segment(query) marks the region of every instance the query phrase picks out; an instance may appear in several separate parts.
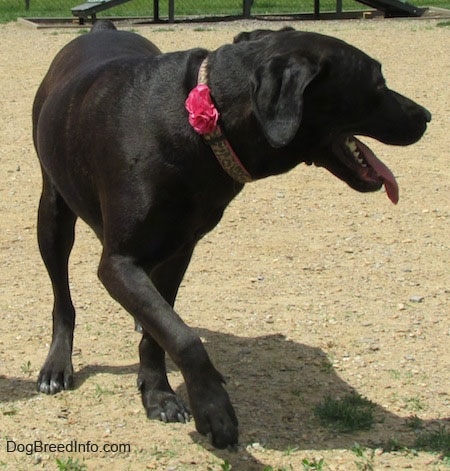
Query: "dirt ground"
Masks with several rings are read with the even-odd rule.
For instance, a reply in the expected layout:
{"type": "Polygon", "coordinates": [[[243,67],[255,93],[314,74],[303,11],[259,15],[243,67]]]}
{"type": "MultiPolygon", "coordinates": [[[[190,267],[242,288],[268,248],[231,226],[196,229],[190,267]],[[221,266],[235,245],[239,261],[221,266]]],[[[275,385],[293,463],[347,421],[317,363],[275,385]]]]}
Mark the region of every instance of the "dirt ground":
{"type": "MultiPolygon", "coordinates": [[[[77,228],[77,242],[71,258],[71,282],[78,315],[74,352],[76,389],[50,397],[35,392],[35,381],[48,349],[51,333],[51,288],[37,250],[35,231],[36,210],[41,184],[39,169],[32,144],[30,110],[35,91],[56,52],[79,33],[73,30],[37,30],[18,24],[0,25],[0,264],[0,469],[73,469],[240,470],[244,471],[322,469],[329,470],[376,469],[445,470],[450,463],[414,444],[418,433],[410,423],[419,417],[427,431],[450,425],[450,222],[449,117],[450,37],[448,27],[438,27],[435,20],[363,20],[359,21],[287,23],[297,28],[330,34],[350,42],[380,60],[389,86],[427,106],[434,118],[423,140],[410,148],[394,148],[373,142],[372,148],[395,171],[400,187],[400,203],[394,207],[383,192],[359,195],[324,170],[301,166],[287,175],[249,184],[227,211],[220,225],[199,244],[180,291],[176,308],[188,324],[198,330],[213,360],[227,379],[227,387],[240,421],[240,445],[237,452],[217,451],[189,424],[167,424],[146,420],[136,386],[138,334],[134,332],[132,319],[108,296],[95,276],[100,247],[90,230],[80,222],[77,228]],[[354,391],[374,402],[376,423],[368,432],[338,433],[320,423],[313,410],[328,395],[337,398],[354,391]],[[357,442],[364,450],[360,458],[352,449],[357,442]],[[54,451],[61,443],[67,451],[54,451]]],[[[134,29],[168,52],[198,46],[213,48],[230,41],[237,32],[260,27],[280,28],[284,23],[235,22],[206,25],[147,26],[134,29]]],[[[177,391],[186,398],[181,374],[170,364],[170,378],[177,391]]]]}

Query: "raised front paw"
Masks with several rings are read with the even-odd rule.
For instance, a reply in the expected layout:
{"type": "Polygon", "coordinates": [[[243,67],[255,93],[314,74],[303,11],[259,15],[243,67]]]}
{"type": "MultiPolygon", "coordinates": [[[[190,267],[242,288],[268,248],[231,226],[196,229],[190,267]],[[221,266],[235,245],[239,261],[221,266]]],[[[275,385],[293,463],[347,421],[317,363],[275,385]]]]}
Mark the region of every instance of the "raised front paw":
{"type": "Polygon", "coordinates": [[[63,390],[73,389],[73,368],[71,362],[64,364],[61,362],[55,362],[47,360],[40,372],[37,382],[37,391],[47,394],[55,394],[63,390]]]}
{"type": "Polygon", "coordinates": [[[190,411],[184,403],[175,393],[153,389],[146,389],[141,383],[140,387],[142,396],[142,401],[148,418],[160,420],[164,422],[179,422],[184,423],[189,421],[191,417],[190,411]]]}
{"type": "Polygon", "coordinates": [[[238,429],[238,421],[233,407],[227,393],[221,384],[207,390],[202,393],[197,389],[194,393],[191,393],[190,400],[197,431],[210,439],[211,443],[214,447],[222,449],[227,448],[235,448],[238,443],[239,434],[238,429]]]}

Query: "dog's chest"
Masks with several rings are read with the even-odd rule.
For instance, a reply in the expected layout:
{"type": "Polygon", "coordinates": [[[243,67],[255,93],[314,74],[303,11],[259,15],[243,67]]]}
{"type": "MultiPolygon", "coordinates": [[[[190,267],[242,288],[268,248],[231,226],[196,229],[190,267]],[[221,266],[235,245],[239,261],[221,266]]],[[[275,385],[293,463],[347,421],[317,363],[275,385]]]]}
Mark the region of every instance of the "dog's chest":
{"type": "Polygon", "coordinates": [[[199,239],[216,227],[216,226],[220,221],[226,208],[230,202],[236,195],[240,191],[225,192],[225,194],[221,194],[216,187],[216,192],[197,192],[193,199],[195,209],[193,212],[192,227],[195,227],[195,236],[199,239]]]}
{"type": "Polygon", "coordinates": [[[196,239],[200,239],[214,228],[218,224],[222,217],[225,208],[205,204],[196,211],[196,216],[193,222],[194,232],[196,239]]]}

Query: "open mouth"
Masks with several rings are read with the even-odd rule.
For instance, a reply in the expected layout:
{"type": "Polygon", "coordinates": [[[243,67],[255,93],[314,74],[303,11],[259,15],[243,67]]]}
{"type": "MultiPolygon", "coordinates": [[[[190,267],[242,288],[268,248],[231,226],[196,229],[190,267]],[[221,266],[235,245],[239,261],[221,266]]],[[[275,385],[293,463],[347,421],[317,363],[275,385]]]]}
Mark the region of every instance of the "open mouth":
{"type": "Polygon", "coordinates": [[[387,195],[394,204],[397,204],[399,197],[399,188],[395,178],[390,169],[376,157],[372,150],[355,137],[349,135],[345,135],[338,139],[333,146],[333,152],[339,161],[341,168],[336,168],[334,165],[328,169],[341,178],[358,191],[374,191],[380,188],[384,185],[387,195]]]}

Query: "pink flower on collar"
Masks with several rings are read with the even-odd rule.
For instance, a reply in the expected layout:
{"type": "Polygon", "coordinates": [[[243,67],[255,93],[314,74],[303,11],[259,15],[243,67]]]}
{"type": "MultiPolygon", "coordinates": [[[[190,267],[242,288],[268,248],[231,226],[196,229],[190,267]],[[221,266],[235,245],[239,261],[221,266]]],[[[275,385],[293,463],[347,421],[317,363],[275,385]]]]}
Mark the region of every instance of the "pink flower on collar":
{"type": "Polygon", "coordinates": [[[197,133],[202,135],[211,133],[216,129],[219,113],[212,101],[209,87],[205,84],[198,84],[189,94],[185,102],[185,107],[189,114],[188,120],[190,124],[197,133]]]}

